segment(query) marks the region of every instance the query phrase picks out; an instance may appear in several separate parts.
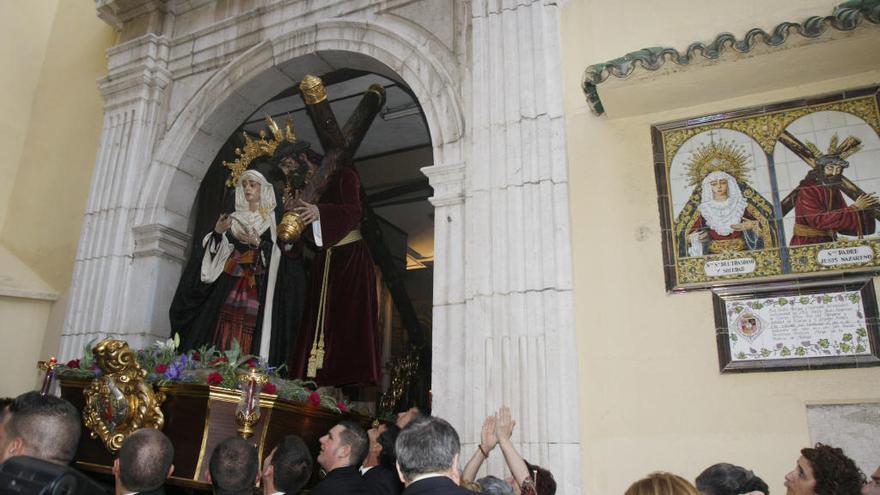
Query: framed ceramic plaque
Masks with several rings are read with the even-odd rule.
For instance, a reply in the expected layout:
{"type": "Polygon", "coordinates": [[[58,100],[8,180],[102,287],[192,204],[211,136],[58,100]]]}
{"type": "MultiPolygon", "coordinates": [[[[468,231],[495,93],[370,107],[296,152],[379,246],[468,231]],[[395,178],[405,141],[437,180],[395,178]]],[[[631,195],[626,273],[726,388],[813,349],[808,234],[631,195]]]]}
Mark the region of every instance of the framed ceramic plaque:
{"type": "Polygon", "coordinates": [[[717,340],[721,372],[780,370],[832,367],[859,367],[880,365],[880,351],[878,345],[877,304],[872,279],[856,279],[832,285],[825,283],[805,283],[786,289],[768,287],[758,291],[716,291],[713,296],[717,331],[717,340]]]}
{"type": "Polygon", "coordinates": [[[652,131],[667,290],[676,291],[733,285],[754,281],[777,281],[855,272],[874,273],[880,271],[880,199],[880,91],[873,87],[810,98],[733,111],[652,126],[652,131]]]}

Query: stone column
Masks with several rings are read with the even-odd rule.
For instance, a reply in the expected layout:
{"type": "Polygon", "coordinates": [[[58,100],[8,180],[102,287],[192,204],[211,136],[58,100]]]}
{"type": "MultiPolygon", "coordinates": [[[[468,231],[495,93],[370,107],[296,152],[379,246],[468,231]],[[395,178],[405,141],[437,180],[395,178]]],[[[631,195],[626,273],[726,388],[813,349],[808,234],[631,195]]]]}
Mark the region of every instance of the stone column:
{"type": "MultiPolygon", "coordinates": [[[[135,238],[132,228],[143,183],[156,144],[164,128],[167,94],[171,78],[166,66],[169,42],[164,36],[148,33],[108,49],[108,75],[98,83],[105,102],[105,112],[101,144],[97,154],[83,226],[75,262],[69,307],[62,332],[60,356],[65,359],[80,355],[83,345],[95,338],[101,338],[108,334],[122,335],[135,349],[159,336],[131,325],[132,313],[153,305],[152,298],[136,300],[127,293],[139,284],[130,284],[135,238]]],[[[152,232],[143,232],[138,235],[144,240],[156,239],[152,232]]],[[[185,244],[185,237],[171,233],[169,237],[185,244]]]]}
{"type": "MultiPolygon", "coordinates": [[[[559,8],[554,1],[473,0],[471,13],[472,35],[470,102],[470,151],[465,172],[464,251],[460,254],[463,272],[464,316],[460,303],[435,308],[433,395],[438,414],[447,414],[463,427],[463,463],[474,452],[483,418],[505,403],[511,407],[517,425],[513,440],[526,460],[552,469],[562,494],[581,492],[578,382],[572,285],[566,149],[563,114],[559,8]],[[438,340],[438,333],[444,326],[447,332],[438,340]],[[456,409],[446,411],[445,401],[456,409]]],[[[498,452],[490,458],[490,472],[502,473],[503,459],[498,452]]],[[[439,208],[435,218],[438,235],[447,220],[439,208]]],[[[439,234],[435,251],[444,252],[439,234]]]]}

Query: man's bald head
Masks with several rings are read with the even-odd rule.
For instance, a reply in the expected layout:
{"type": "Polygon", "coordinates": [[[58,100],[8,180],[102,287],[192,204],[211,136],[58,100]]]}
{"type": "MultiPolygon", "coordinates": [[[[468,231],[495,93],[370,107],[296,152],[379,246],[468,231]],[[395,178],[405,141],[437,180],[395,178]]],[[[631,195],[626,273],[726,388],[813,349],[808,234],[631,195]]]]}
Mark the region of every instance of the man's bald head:
{"type": "Polygon", "coordinates": [[[43,395],[35,391],[19,395],[9,407],[9,418],[6,426],[7,440],[10,446],[0,454],[3,460],[14,455],[26,455],[61,464],[69,464],[75,456],[81,432],[79,413],[70,403],[63,399],[50,395],[43,395]]]}
{"type": "Polygon", "coordinates": [[[172,444],[166,435],[156,429],[144,428],[133,433],[126,438],[120,450],[119,459],[118,477],[124,487],[129,491],[141,492],[155,490],[162,486],[171,473],[174,449],[172,444]]]}

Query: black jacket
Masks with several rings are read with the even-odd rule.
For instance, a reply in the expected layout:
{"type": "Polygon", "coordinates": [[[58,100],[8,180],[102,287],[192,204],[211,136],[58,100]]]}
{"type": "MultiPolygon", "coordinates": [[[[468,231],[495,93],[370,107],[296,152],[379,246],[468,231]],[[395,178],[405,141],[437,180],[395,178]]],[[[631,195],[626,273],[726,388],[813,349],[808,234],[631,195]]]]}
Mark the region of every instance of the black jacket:
{"type": "Polygon", "coordinates": [[[376,495],[399,495],[403,488],[398,476],[397,472],[382,466],[375,466],[363,474],[363,479],[371,494],[376,495]]]}
{"type": "Polygon", "coordinates": [[[442,476],[423,479],[415,482],[410,485],[403,491],[403,495],[472,495],[472,493],[460,487],[447,477],[442,476]]]}
{"type": "Polygon", "coordinates": [[[316,485],[311,491],[311,495],[370,495],[357,466],[348,466],[330,471],[323,480],[316,485]]]}

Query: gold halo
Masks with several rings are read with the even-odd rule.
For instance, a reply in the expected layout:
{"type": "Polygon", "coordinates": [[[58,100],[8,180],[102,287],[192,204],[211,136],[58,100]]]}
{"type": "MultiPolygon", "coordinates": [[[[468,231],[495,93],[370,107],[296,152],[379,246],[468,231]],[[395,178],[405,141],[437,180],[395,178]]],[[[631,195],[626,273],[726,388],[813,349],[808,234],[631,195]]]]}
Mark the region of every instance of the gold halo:
{"type": "Polygon", "coordinates": [[[749,157],[742,145],[721,139],[717,142],[704,143],[697,148],[686,163],[689,186],[698,186],[709,173],[716,171],[723,171],[734,177],[737,182],[745,181],[747,174],[747,165],[749,157]]]}
{"type": "Polygon", "coordinates": [[[254,159],[263,156],[271,156],[280,144],[285,141],[292,143],[296,141],[292,118],[288,116],[283,133],[272,118],[267,115],[266,122],[272,134],[272,139],[268,139],[265,129],[260,131],[259,139],[253,139],[247,132],[243,132],[245,143],[244,148],[235,148],[235,153],[238,158],[232,162],[223,161],[223,166],[230,170],[230,174],[226,182],[226,187],[234,187],[243,173],[254,159]]]}

